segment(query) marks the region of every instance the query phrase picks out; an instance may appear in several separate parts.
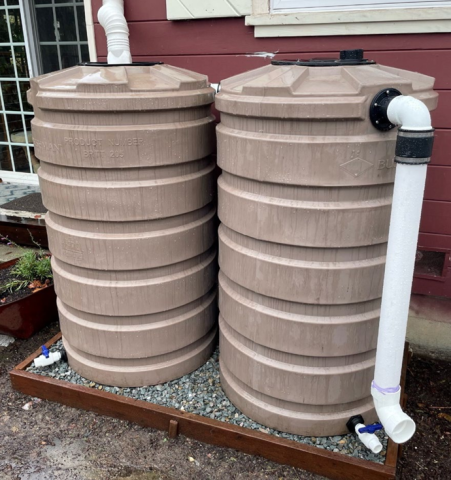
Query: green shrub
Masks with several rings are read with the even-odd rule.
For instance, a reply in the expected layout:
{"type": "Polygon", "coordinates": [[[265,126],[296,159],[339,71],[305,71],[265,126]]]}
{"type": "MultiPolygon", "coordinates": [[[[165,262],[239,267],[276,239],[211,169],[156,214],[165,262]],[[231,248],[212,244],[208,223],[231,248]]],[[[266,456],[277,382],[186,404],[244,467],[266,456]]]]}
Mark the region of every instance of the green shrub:
{"type": "MultiPolygon", "coordinates": [[[[25,252],[19,259],[11,271],[12,279],[0,286],[0,293],[3,293],[7,291],[11,293],[27,288],[32,282],[38,281],[43,284],[48,280],[53,279],[50,256],[42,250],[41,246],[35,242],[32,237],[34,243],[39,247],[39,251],[26,250],[25,252]]],[[[17,245],[18,248],[24,248],[17,245]]]]}

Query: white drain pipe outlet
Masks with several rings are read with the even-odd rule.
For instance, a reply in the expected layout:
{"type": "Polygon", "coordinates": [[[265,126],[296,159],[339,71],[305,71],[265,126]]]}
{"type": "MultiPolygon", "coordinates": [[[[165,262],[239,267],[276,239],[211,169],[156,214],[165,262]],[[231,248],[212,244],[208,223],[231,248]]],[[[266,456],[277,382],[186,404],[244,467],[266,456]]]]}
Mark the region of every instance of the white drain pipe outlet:
{"type": "Polygon", "coordinates": [[[399,125],[395,157],[396,169],[383,290],[376,358],[375,375],[371,390],[377,414],[388,436],[396,443],[404,443],[412,437],[416,428],[413,420],[403,412],[400,405],[401,391],[400,382],[414,267],[427,168],[431,155],[434,137],[430,114],[425,104],[415,98],[400,95],[387,99],[386,115],[391,127],[399,125]]]}
{"type": "Polygon", "coordinates": [[[107,60],[108,64],[132,64],[132,59],[130,49],[128,25],[124,15],[124,0],[103,0],[103,4],[98,13],[99,22],[105,30],[108,48],[108,55],[107,60]]]}
{"type": "Polygon", "coordinates": [[[374,453],[377,454],[381,452],[383,447],[377,436],[373,433],[360,433],[359,430],[367,427],[363,424],[360,423],[356,425],[355,430],[356,433],[361,442],[370,450],[374,453]]]}
{"type": "Polygon", "coordinates": [[[47,356],[43,354],[38,357],[34,360],[34,366],[39,368],[51,365],[61,360],[62,356],[63,355],[59,352],[49,352],[47,356]]]}

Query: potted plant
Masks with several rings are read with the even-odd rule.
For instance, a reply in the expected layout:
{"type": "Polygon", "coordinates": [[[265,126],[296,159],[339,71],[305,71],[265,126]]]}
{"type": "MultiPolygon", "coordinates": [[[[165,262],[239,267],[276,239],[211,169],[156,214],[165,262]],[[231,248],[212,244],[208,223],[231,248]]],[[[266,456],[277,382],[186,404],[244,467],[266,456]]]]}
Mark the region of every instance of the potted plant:
{"type": "MultiPolygon", "coordinates": [[[[17,338],[28,338],[49,323],[57,319],[58,317],[51,265],[50,254],[45,252],[38,244],[39,250],[25,250],[20,258],[0,264],[0,333],[11,335],[17,338]]],[[[12,244],[8,239],[2,238],[12,244]]],[[[18,248],[23,248],[17,245],[18,248]]]]}

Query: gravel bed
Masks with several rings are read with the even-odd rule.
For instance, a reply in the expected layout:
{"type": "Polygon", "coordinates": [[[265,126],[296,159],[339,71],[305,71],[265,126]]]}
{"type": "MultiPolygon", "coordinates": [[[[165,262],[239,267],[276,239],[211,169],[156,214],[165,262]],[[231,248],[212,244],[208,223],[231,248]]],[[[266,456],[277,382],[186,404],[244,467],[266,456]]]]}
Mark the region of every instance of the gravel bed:
{"type": "MultiPolygon", "coordinates": [[[[176,380],[154,386],[130,388],[111,387],[95,383],[82,377],[70,368],[68,364],[62,361],[47,367],[37,368],[30,366],[27,371],[120,395],[204,416],[213,419],[270,434],[279,437],[292,440],[319,448],[383,464],[385,460],[388,438],[382,431],[376,432],[384,448],[380,454],[374,454],[361,443],[355,434],[339,435],[331,437],[315,437],[295,435],[278,431],[264,426],[252,420],[235,407],[228,399],[221,387],[219,369],[219,350],[217,349],[207,363],[195,371],[176,380]]],[[[64,348],[60,339],[49,351],[59,351],[64,348]]]]}

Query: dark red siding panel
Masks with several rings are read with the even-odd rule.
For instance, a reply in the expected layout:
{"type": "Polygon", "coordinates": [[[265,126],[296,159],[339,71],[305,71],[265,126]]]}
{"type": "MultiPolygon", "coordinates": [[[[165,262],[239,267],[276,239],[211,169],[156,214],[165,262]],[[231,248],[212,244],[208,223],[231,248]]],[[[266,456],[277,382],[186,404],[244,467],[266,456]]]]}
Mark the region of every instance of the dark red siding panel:
{"type": "MultiPolygon", "coordinates": [[[[128,21],[129,22],[144,21],[167,20],[166,7],[166,0],[125,0],[124,4],[125,8],[125,15],[128,21]]],[[[97,13],[102,4],[102,0],[92,0],[92,6],[94,21],[98,23],[97,13]]]]}
{"type": "Polygon", "coordinates": [[[427,250],[431,250],[438,249],[438,251],[445,250],[451,251],[451,236],[447,235],[420,233],[418,241],[418,248],[421,249],[423,248],[427,250]]]}
{"type": "Polygon", "coordinates": [[[425,200],[423,204],[422,216],[421,220],[420,229],[421,233],[434,233],[446,235],[451,235],[451,202],[433,201],[425,200]]]}
{"type": "MultiPolygon", "coordinates": [[[[322,52],[337,52],[342,49],[362,48],[367,51],[427,50],[436,49],[451,49],[451,34],[376,35],[366,36],[294,37],[254,38],[254,28],[245,26],[243,18],[231,18],[229,19],[210,19],[190,21],[164,22],[145,22],[129,23],[132,54],[137,56],[154,55],[191,55],[214,54],[245,54],[265,51],[270,52],[290,53],[309,52],[315,53],[322,52]]],[[[102,27],[96,25],[96,36],[99,55],[106,56],[106,42],[102,27]]]]}
{"type": "Polygon", "coordinates": [[[435,279],[433,278],[419,277],[415,277],[413,282],[412,293],[417,294],[438,296],[447,297],[451,297],[451,269],[448,269],[444,278],[435,279]]]}
{"type": "MultiPolygon", "coordinates": [[[[436,110],[432,112],[432,125],[436,128],[447,129],[451,129],[451,114],[450,116],[451,108],[451,91],[442,91],[444,90],[438,92],[439,96],[438,106],[436,110]]],[[[450,148],[448,145],[448,149],[450,148]]]]}
{"type": "MultiPolygon", "coordinates": [[[[437,129],[435,133],[435,137],[433,153],[431,160],[431,165],[436,165],[451,166],[451,130],[443,130],[437,129]]],[[[441,100],[439,97],[439,102],[441,100]]],[[[451,188],[451,185],[448,187],[451,188]]]]}
{"type": "Polygon", "coordinates": [[[451,201],[451,166],[436,166],[430,165],[428,169],[425,193],[425,199],[428,200],[451,201]]]}

